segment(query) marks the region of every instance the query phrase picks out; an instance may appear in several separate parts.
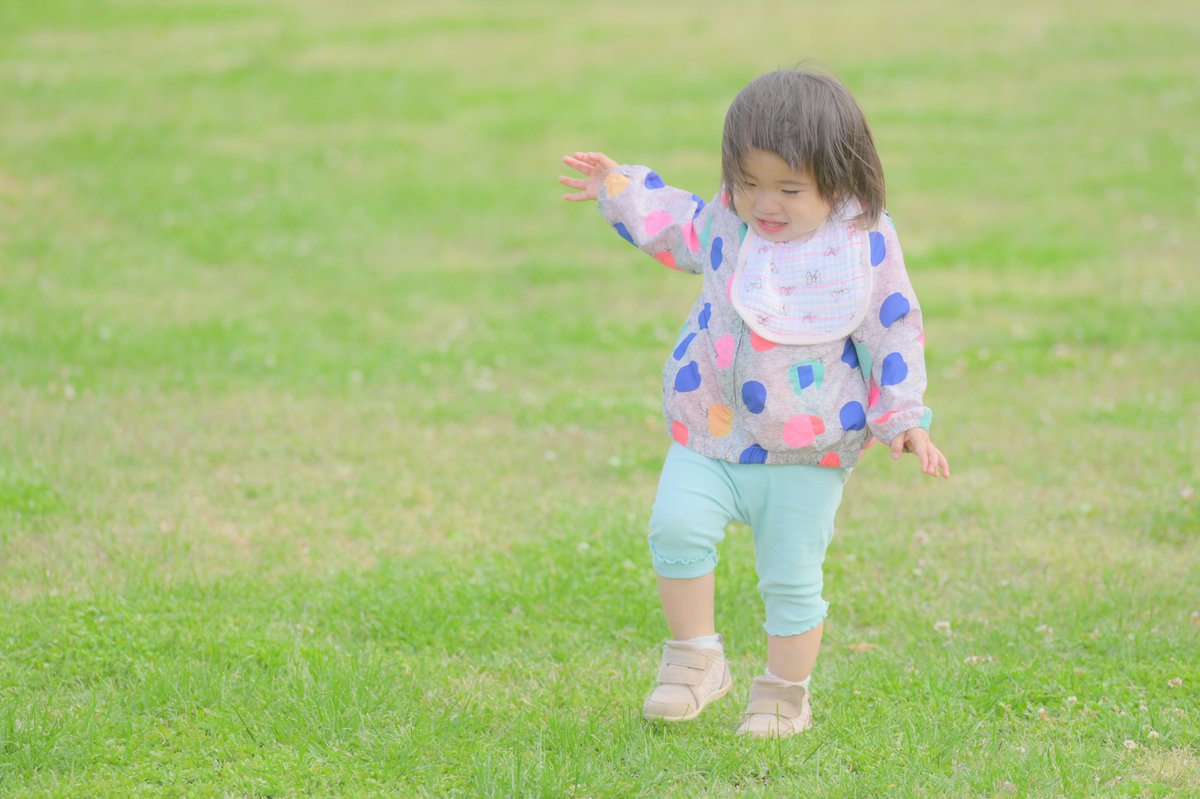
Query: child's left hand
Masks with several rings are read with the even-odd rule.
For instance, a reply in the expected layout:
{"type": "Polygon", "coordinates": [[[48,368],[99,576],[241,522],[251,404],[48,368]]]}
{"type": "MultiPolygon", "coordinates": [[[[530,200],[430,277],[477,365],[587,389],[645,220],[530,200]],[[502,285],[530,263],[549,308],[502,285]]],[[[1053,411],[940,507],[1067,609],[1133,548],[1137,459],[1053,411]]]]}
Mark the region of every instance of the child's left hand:
{"type": "Polygon", "coordinates": [[[891,451],[893,460],[898,460],[904,451],[914,452],[919,459],[922,471],[931,476],[938,477],[940,471],[945,478],[949,478],[950,472],[948,461],[944,454],[934,445],[927,432],[922,427],[914,427],[895,437],[891,443],[891,451]]]}

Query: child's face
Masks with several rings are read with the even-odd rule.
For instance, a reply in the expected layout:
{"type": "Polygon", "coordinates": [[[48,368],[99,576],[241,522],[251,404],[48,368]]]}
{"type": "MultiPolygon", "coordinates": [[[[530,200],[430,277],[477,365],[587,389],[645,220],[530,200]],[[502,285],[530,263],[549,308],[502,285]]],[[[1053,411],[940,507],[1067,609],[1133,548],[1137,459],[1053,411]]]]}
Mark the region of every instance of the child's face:
{"type": "Polygon", "coordinates": [[[741,166],[747,183],[736,188],[733,196],[734,206],[740,218],[750,226],[758,236],[773,242],[803,240],[812,235],[828,218],[831,212],[829,204],[818,194],[815,181],[808,172],[795,170],[783,159],[773,152],[755,149],[749,152],[742,160],[741,166]]]}

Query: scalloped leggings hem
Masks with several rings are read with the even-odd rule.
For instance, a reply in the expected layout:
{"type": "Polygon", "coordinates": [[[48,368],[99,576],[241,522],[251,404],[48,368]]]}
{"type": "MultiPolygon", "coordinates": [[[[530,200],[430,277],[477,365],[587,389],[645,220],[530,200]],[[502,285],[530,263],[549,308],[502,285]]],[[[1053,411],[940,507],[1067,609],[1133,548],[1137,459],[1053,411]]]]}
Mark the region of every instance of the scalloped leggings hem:
{"type": "Polygon", "coordinates": [[[703,576],[715,570],[719,560],[716,552],[710,552],[694,558],[671,558],[662,556],[656,549],[653,544],[650,544],[653,568],[657,574],[670,579],[690,579],[703,576]]]}
{"type": "Polygon", "coordinates": [[[794,621],[781,612],[777,610],[772,614],[773,618],[764,623],[763,628],[769,636],[778,637],[786,637],[803,634],[815,629],[823,624],[828,615],[829,603],[821,600],[824,607],[820,615],[814,618],[810,617],[794,621]]]}

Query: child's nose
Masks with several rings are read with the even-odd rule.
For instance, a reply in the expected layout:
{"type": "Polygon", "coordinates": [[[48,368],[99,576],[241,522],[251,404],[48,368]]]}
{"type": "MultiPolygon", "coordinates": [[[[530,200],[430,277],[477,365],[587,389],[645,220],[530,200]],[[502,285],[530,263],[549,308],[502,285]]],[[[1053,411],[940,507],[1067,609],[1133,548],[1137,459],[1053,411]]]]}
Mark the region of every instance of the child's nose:
{"type": "Polygon", "coordinates": [[[780,209],[779,203],[767,192],[760,192],[756,195],[755,202],[755,208],[761,212],[772,213],[780,209]]]}

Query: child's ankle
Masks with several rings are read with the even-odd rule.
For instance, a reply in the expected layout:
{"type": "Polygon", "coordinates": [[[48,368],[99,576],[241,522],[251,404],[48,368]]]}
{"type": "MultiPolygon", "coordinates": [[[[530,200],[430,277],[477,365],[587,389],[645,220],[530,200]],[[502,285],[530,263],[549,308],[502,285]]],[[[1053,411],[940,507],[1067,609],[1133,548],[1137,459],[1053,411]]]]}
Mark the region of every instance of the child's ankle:
{"type": "Polygon", "coordinates": [[[771,679],[779,681],[790,685],[799,686],[807,689],[810,683],[811,675],[799,681],[787,680],[772,673],[768,667],[765,671],[765,676],[771,679]]]}
{"type": "Polygon", "coordinates": [[[702,649],[713,649],[723,652],[723,639],[721,635],[716,633],[689,639],[685,639],[681,642],[695,645],[702,649]]]}

